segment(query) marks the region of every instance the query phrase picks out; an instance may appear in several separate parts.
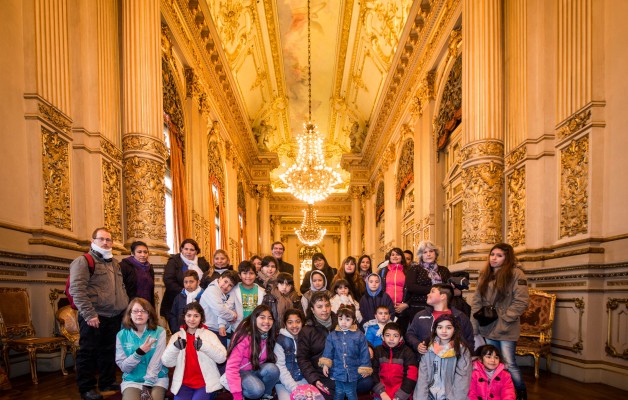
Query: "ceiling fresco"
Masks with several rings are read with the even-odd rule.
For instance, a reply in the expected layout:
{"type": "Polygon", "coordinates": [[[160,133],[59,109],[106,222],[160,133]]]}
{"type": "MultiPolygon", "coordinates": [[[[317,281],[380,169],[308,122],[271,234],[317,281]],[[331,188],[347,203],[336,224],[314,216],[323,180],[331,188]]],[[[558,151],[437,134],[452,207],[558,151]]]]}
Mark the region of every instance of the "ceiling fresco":
{"type": "MultiPolygon", "coordinates": [[[[249,119],[254,137],[260,151],[277,153],[281,165],[271,172],[271,182],[275,192],[281,192],[285,189],[279,177],[294,161],[297,154],[295,137],[301,130],[308,113],[307,62],[307,0],[204,0],[208,7],[249,119]]],[[[360,155],[372,116],[376,113],[388,72],[413,0],[311,0],[312,72],[312,118],[325,138],[325,155],[329,166],[340,169],[340,161],[343,153],[353,153],[360,155]]],[[[348,187],[349,175],[348,171],[340,171],[345,184],[337,189],[344,192],[348,187]]]]}

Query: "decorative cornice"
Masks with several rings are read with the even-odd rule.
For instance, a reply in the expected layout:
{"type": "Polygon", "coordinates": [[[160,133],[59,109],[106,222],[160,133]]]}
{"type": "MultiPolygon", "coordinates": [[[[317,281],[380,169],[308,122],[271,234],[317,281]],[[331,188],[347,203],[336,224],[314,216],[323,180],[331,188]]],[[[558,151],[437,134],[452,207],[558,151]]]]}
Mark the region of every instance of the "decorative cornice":
{"type": "Polygon", "coordinates": [[[102,152],[112,159],[114,161],[120,163],[122,160],[122,151],[105,138],[101,137],[100,140],[100,145],[102,152]]]}
{"type": "Polygon", "coordinates": [[[505,169],[509,169],[513,167],[521,161],[525,159],[527,155],[527,149],[525,145],[523,145],[509,153],[505,158],[505,169]]]}
{"type": "Polygon", "coordinates": [[[65,134],[69,135],[71,128],[71,123],[73,122],[54,106],[43,103],[38,103],[38,108],[42,118],[46,120],[65,134]]]}
{"type": "Polygon", "coordinates": [[[591,118],[591,109],[589,108],[578,113],[574,115],[563,123],[562,125],[558,127],[557,134],[559,139],[563,139],[577,132],[586,126],[589,122],[591,118]]]}

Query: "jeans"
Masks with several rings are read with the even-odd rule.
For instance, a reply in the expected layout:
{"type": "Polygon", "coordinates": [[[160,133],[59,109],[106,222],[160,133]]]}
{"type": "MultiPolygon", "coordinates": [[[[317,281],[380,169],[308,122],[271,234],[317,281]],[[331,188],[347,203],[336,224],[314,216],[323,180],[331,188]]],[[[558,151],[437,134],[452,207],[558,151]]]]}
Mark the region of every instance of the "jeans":
{"type": "Polygon", "coordinates": [[[242,393],[245,398],[254,399],[258,399],[265,395],[271,395],[273,388],[279,381],[279,377],[280,373],[278,368],[275,364],[269,363],[265,363],[260,366],[260,369],[256,371],[252,370],[242,371],[240,372],[241,380],[242,393]]]}
{"type": "Polygon", "coordinates": [[[89,326],[82,316],[78,317],[79,327],[79,349],[77,353],[76,362],[77,385],[80,393],[84,393],[96,388],[97,381],[100,389],[104,389],[115,383],[116,374],[115,353],[116,335],[120,329],[122,317],[119,315],[114,317],[107,317],[99,316],[100,326],[96,328],[89,326]],[[99,374],[98,382],[96,376],[97,370],[99,374]]]}
{"type": "Polygon", "coordinates": [[[334,400],[344,400],[346,394],[347,400],[357,400],[357,381],[349,382],[335,381],[335,389],[334,400]]]}
{"type": "MultiPolygon", "coordinates": [[[[357,386],[356,391],[361,394],[366,394],[370,393],[371,389],[373,388],[374,384],[372,376],[367,376],[366,378],[360,377],[357,382],[357,386]]],[[[330,391],[329,395],[323,392],[321,392],[325,399],[328,400],[334,399],[336,390],[337,381],[331,379],[323,376],[320,380],[330,391]]],[[[314,385],[316,383],[311,383],[314,385]]]]}
{"type": "Polygon", "coordinates": [[[516,349],[516,341],[499,341],[486,338],[486,343],[494,346],[500,350],[502,357],[502,361],[511,375],[515,389],[518,390],[524,390],[526,389],[522,374],[520,369],[516,363],[515,351],[516,349]]]}
{"type": "Polygon", "coordinates": [[[178,392],[175,396],[174,400],[213,400],[215,396],[215,392],[210,393],[206,393],[206,386],[197,389],[193,389],[182,384],[178,392]]]}

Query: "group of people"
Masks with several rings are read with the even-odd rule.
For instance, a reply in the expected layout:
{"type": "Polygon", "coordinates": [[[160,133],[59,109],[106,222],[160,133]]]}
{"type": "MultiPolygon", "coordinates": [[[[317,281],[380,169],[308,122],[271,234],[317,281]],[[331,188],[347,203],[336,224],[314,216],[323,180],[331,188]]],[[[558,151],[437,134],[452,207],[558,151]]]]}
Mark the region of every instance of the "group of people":
{"type": "Polygon", "coordinates": [[[358,393],[372,393],[380,399],[526,399],[526,389],[513,352],[519,335],[519,316],[527,309],[528,295],[526,277],[517,265],[512,246],[502,243],[491,248],[486,267],[481,271],[476,292],[470,299],[470,310],[453,307],[463,301],[461,291],[468,287],[468,275],[454,277],[446,267],[437,264],[438,250],[431,242],[421,242],[416,263],[412,253],[394,247],[376,269],[369,256],[347,257],[336,271],[321,252],[312,256],[312,270],[305,275],[298,295],[293,279],[294,267],[282,260],[284,245],[280,242],[272,243],[272,256],[254,257],[233,268],[225,251],[217,250],[211,264],[199,256],[200,248],[192,238],[182,242],[179,254],[171,257],[164,270],[165,293],[159,313],[167,318],[172,335],[168,342],[154,306],[154,273],[148,261],[148,246],[138,241],[131,246],[131,256],[118,263],[113,259],[111,234],[102,227],[93,232],[90,254],[94,260],[93,273],[85,257],[79,257],[70,265],[70,292],[79,311],[80,349],[77,355],[77,382],[82,399],[102,399],[101,391],[120,389],[124,399],[139,399],[150,394],[153,399],[163,399],[168,388],[179,399],[211,399],[224,387],[236,400],[277,398],[284,400],[302,390],[318,391],[326,399],[356,399],[358,393]],[[495,309],[497,318],[490,322],[472,317],[485,308],[495,309]],[[122,385],[115,384],[115,364],[123,371],[122,385]],[[168,368],[175,368],[170,382],[168,368]]]}

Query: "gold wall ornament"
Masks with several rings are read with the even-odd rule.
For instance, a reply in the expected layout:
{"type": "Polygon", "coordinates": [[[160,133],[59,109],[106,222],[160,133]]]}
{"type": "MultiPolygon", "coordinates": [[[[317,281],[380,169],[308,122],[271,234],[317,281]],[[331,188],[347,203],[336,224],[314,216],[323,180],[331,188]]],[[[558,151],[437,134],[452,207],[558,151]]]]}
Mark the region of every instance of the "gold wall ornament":
{"type": "Polygon", "coordinates": [[[502,159],[504,150],[503,142],[495,140],[486,140],[484,141],[478,141],[471,143],[463,148],[461,152],[461,163],[480,158],[490,157],[502,159]]]}
{"type": "Polygon", "coordinates": [[[166,57],[162,57],[162,77],[163,99],[163,112],[168,115],[165,121],[171,134],[177,137],[181,145],[181,149],[183,157],[183,161],[185,164],[185,141],[184,120],[181,97],[178,90],[178,86],[183,86],[178,80],[178,76],[173,69],[170,62],[166,57]]]}
{"type": "Polygon", "coordinates": [[[169,36],[170,34],[170,30],[166,24],[161,24],[161,44],[162,54],[167,58],[172,60],[173,54],[172,50],[173,46],[169,36]]]}
{"type": "Polygon", "coordinates": [[[383,181],[379,183],[377,188],[375,205],[375,209],[376,225],[380,223],[384,215],[385,208],[384,191],[384,183],[383,181]]]}
{"type": "Polygon", "coordinates": [[[69,144],[61,138],[59,134],[51,132],[42,127],[42,170],[44,202],[44,224],[52,226],[61,229],[72,230],[70,186],[69,151],[69,144]]]}
{"type": "Polygon", "coordinates": [[[144,154],[149,154],[165,161],[168,157],[169,151],[163,142],[157,138],[150,136],[138,134],[128,134],[123,137],[123,150],[125,154],[131,152],[138,152],[144,154]]]}
{"type": "Polygon", "coordinates": [[[526,175],[525,166],[514,170],[512,174],[508,175],[507,180],[507,237],[508,243],[515,247],[525,244],[526,238],[525,232],[526,212],[526,175]]]}
{"type": "Polygon", "coordinates": [[[44,103],[38,103],[38,108],[42,118],[49,122],[55,127],[65,134],[69,135],[71,129],[71,125],[72,121],[68,118],[55,107],[44,103]]]}
{"type": "Polygon", "coordinates": [[[462,26],[457,28],[451,31],[448,46],[448,57],[452,58],[456,57],[458,53],[458,47],[462,40],[462,26]]]}
{"type": "Polygon", "coordinates": [[[424,78],[421,82],[421,85],[417,91],[417,95],[420,99],[422,104],[426,104],[430,101],[435,99],[435,87],[436,71],[432,70],[427,72],[424,78]]]}
{"type": "Polygon", "coordinates": [[[462,56],[459,56],[456,60],[451,69],[444,87],[438,111],[434,119],[434,131],[436,138],[436,146],[438,151],[442,151],[449,142],[449,137],[454,130],[460,123],[462,119],[462,56]]]}
{"type": "Polygon", "coordinates": [[[575,133],[586,126],[589,122],[591,118],[591,108],[588,109],[574,115],[565,122],[558,130],[558,135],[559,139],[563,139],[575,133]]]}
{"type": "Polygon", "coordinates": [[[237,201],[238,211],[242,213],[242,216],[245,221],[246,219],[246,196],[244,186],[242,182],[238,182],[237,189],[237,201]]]}
{"type": "Polygon", "coordinates": [[[503,185],[503,167],[493,162],[470,166],[463,169],[462,174],[463,193],[462,200],[463,227],[462,238],[462,246],[472,246],[481,244],[498,243],[502,241],[502,207],[503,185]]]}
{"type": "Polygon", "coordinates": [[[258,192],[260,197],[263,198],[269,198],[271,193],[271,189],[270,185],[257,185],[257,192],[258,192]]]}
{"type": "Polygon", "coordinates": [[[396,191],[396,199],[397,201],[401,200],[403,193],[408,185],[414,182],[414,140],[410,139],[404,143],[401,152],[401,154],[397,170],[396,191]]]}
{"type": "Polygon", "coordinates": [[[385,149],[382,155],[381,160],[382,165],[384,170],[386,170],[390,165],[396,161],[396,144],[394,143],[390,143],[385,149]]]}
{"type": "Polygon", "coordinates": [[[628,359],[628,348],[621,349],[617,350],[617,346],[622,343],[614,343],[613,339],[625,339],[626,331],[622,329],[622,324],[620,320],[620,315],[625,314],[628,309],[628,298],[609,298],[606,305],[607,311],[607,319],[608,323],[607,332],[607,338],[605,346],[605,351],[609,356],[622,358],[623,359],[628,359]],[[620,304],[624,304],[624,310],[621,312],[613,313],[613,311],[617,310],[620,304]],[[615,319],[615,325],[613,322],[615,319]],[[612,329],[615,327],[615,331],[612,329]]]}
{"type": "Polygon", "coordinates": [[[103,153],[110,157],[112,161],[121,162],[122,160],[122,151],[106,139],[101,137],[100,140],[100,146],[103,153]]]}
{"type": "Polygon", "coordinates": [[[560,238],[569,237],[588,232],[588,208],[589,198],[588,194],[589,174],[589,146],[588,135],[576,140],[572,141],[571,144],[561,151],[560,217],[560,238]]]}
{"type": "Polygon", "coordinates": [[[518,163],[523,160],[527,157],[527,149],[525,144],[509,153],[505,158],[505,169],[509,169],[513,167],[518,163]]]}
{"type": "Polygon", "coordinates": [[[125,159],[123,165],[123,173],[125,188],[126,220],[127,240],[146,238],[164,243],[166,239],[165,220],[165,188],[164,184],[165,164],[152,160],[133,156],[125,159]]]}
{"type": "Polygon", "coordinates": [[[122,241],[121,198],[121,171],[111,162],[103,158],[102,163],[103,204],[104,216],[104,225],[111,232],[112,238],[116,241],[122,241]]]}
{"type": "Polygon", "coordinates": [[[193,68],[187,67],[184,70],[184,74],[186,86],[186,97],[191,98],[197,98],[204,91],[199,81],[199,77],[195,72],[193,68]]]}
{"type": "Polygon", "coordinates": [[[220,144],[216,141],[209,141],[208,150],[208,163],[209,175],[210,179],[215,179],[220,186],[222,192],[224,192],[225,186],[225,176],[223,164],[223,160],[222,153],[220,148],[220,144]]]}

